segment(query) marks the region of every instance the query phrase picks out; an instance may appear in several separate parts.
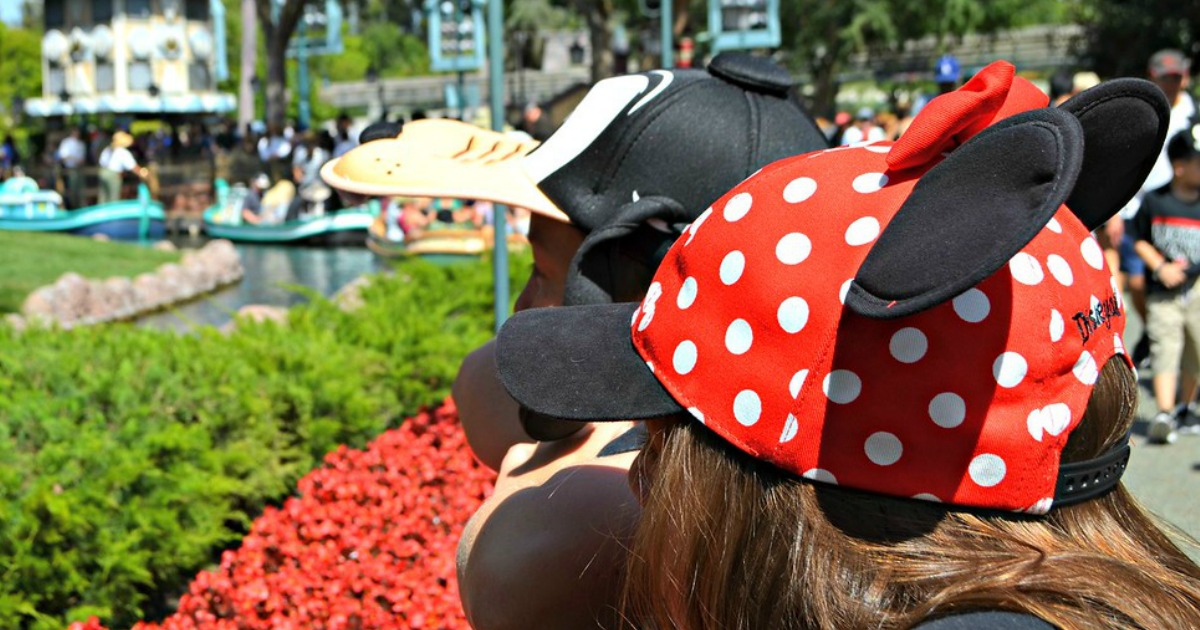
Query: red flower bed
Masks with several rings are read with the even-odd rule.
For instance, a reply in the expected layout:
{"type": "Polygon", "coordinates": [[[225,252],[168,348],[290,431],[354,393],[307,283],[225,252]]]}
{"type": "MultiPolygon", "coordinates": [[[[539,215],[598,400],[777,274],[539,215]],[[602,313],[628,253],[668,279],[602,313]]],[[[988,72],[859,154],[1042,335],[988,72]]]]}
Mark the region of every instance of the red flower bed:
{"type": "MultiPolygon", "coordinates": [[[[218,570],[200,573],[180,600],[178,611],[160,624],[137,624],[134,630],[235,629],[281,629],[466,628],[455,581],[455,551],[463,526],[491,489],[495,474],[473,460],[451,401],[442,407],[408,420],[400,428],[384,433],[363,451],[342,447],[326,456],[326,465],[308,474],[298,483],[299,497],[287,500],[281,508],[269,508],[255,522],[240,549],[224,552],[218,570]]],[[[72,624],[71,630],[101,630],[98,621],[72,624]]]]}

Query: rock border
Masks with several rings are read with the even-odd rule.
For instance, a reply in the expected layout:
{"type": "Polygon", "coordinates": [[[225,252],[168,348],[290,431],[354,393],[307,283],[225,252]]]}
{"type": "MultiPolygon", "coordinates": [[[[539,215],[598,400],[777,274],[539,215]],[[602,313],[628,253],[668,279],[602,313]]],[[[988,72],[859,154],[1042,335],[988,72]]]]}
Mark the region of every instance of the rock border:
{"type": "Polygon", "coordinates": [[[34,324],[60,327],[64,329],[130,319],[190,300],[241,280],[245,271],[231,241],[220,239],[210,241],[199,249],[186,252],[179,263],[165,263],[153,272],[142,273],[133,278],[115,277],[99,280],[89,280],[74,272],[67,272],[52,284],[36,289],[23,302],[20,315],[10,313],[4,319],[18,329],[34,324]]]}

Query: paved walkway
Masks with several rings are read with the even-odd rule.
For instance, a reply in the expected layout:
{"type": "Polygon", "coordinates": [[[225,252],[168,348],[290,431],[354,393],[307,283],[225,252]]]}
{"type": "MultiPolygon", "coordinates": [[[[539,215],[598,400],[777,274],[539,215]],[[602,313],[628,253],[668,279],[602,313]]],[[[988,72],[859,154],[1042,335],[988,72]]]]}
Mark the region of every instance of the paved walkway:
{"type": "MultiPolygon", "coordinates": [[[[1141,382],[1138,419],[1134,427],[1134,448],[1124,482],[1129,490],[1152,512],[1196,539],[1200,539],[1200,435],[1181,435],[1175,444],[1166,446],[1147,444],[1145,437],[1146,420],[1154,415],[1155,407],[1147,373],[1141,382]]],[[[1126,347],[1133,348],[1141,334],[1141,322],[1132,314],[1126,333],[1126,347]]],[[[1200,548],[1194,547],[1185,550],[1200,563],[1200,548]]]]}

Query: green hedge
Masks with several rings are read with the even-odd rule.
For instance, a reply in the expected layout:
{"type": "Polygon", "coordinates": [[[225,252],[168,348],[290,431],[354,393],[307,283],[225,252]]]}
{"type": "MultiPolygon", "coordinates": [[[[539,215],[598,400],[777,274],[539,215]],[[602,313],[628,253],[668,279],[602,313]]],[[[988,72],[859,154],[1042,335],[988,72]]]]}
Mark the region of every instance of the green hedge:
{"type": "MultiPolygon", "coordinates": [[[[415,260],[398,266],[395,275],[377,278],[364,293],[365,307],[347,314],[323,299],[292,309],[286,326],[248,323],[227,337],[211,329],[190,336],[123,325],[62,331],[33,330],[18,334],[0,324],[0,513],[0,628],[56,628],[94,614],[113,628],[167,612],[169,599],[186,588],[186,580],[236,542],[264,505],[287,496],[296,480],[340,443],[358,446],[420,408],[445,398],[462,356],[490,336],[493,324],[490,262],[441,268],[415,260]]],[[[518,287],[530,262],[527,255],[513,257],[513,284],[518,287]]]]}

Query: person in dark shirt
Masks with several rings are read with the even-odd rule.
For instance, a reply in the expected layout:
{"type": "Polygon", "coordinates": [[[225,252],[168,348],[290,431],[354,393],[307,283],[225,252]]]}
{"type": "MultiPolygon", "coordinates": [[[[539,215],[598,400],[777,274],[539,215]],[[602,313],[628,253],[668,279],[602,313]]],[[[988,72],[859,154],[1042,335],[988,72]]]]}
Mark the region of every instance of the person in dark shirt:
{"type": "Polygon", "coordinates": [[[1149,438],[1156,443],[1170,443],[1176,440],[1179,419],[1186,414],[1186,407],[1177,408],[1177,386],[1185,401],[1193,399],[1200,373],[1200,298],[1195,290],[1196,279],[1200,274],[1200,126],[1192,126],[1171,137],[1166,150],[1174,173],[1169,184],[1147,195],[1135,220],[1136,236],[1135,250],[1150,272],[1146,281],[1148,302],[1147,333],[1150,339],[1155,400],[1159,411],[1150,423],[1149,438]]]}

